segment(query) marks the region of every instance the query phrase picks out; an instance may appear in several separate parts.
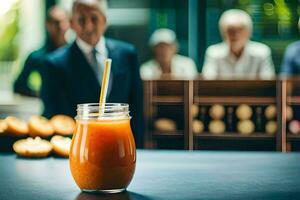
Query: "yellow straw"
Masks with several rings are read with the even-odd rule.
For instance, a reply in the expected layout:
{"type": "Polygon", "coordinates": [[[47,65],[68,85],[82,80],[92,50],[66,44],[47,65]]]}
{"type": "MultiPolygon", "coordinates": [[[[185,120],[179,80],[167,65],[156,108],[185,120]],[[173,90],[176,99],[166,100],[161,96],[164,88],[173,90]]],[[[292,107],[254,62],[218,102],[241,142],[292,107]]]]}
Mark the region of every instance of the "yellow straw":
{"type": "Polygon", "coordinates": [[[107,92],[109,81],[112,60],[110,59],[106,59],[105,62],[104,70],[103,75],[101,89],[100,97],[99,102],[99,117],[100,117],[104,114],[104,110],[105,106],[107,92]]]}

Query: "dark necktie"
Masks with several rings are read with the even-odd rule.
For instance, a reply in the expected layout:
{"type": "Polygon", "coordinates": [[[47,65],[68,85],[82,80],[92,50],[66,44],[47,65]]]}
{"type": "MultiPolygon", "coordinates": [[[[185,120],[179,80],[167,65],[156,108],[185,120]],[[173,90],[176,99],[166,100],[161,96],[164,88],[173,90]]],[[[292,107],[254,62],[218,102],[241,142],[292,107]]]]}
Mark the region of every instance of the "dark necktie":
{"type": "MultiPolygon", "coordinates": [[[[91,53],[92,55],[92,66],[93,70],[95,73],[100,85],[102,84],[102,79],[104,67],[103,68],[105,58],[101,59],[100,58],[100,63],[99,60],[97,58],[97,54],[100,54],[94,47],[91,53]]],[[[110,94],[111,90],[112,83],[113,79],[112,73],[111,71],[110,75],[108,87],[107,93],[107,97],[110,94]]]]}
{"type": "Polygon", "coordinates": [[[92,67],[100,84],[101,85],[102,78],[103,74],[103,70],[102,63],[99,62],[97,58],[98,51],[94,48],[93,49],[91,53],[92,55],[92,67]]]}

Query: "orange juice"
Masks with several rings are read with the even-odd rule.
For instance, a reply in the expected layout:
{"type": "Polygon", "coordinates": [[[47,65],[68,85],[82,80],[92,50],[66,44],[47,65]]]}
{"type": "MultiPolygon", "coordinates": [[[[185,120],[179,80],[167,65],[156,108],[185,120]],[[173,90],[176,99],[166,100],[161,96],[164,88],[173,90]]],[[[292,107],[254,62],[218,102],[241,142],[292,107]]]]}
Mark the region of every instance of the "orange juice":
{"type": "Polygon", "coordinates": [[[70,166],[71,172],[75,181],[80,188],[85,191],[92,191],[115,192],[124,190],[129,184],[134,174],[136,162],[136,149],[134,139],[131,130],[129,118],[116,119],[112,118],[110,119],[91,119],[87,120],[77,119],[77,126],[72,141],[70,153],[70,166]]]}

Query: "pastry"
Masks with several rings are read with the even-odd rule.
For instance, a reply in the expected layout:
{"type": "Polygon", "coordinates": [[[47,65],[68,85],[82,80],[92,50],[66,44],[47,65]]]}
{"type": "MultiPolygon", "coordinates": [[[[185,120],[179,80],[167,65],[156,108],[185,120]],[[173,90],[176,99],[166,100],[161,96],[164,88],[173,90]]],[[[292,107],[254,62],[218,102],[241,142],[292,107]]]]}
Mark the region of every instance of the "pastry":
{"type": "Polygon", "coordinates": [[[192,104],[191,110],[192,116],[193,118],[197,117],[199,113],[199,109],[198,105],[194,104],[193,106],[192,104]]]}
{"type": "Polygon", "coordinates": [[[64,115],[56,115],[52,117],[50,121],[54,129],[55,133],[62,135],[72,135],[74,131],[76,125],[74,119],[68,116],[64,115]]]}
{"type": "Polygon", "coordinates": [[[5,121],[7,126],[6,131],[7,132],[10,134],[17,136],[26,136],[28,133],[28,126],[26,122],[22,120],[15,117],[10,116],[5,119],[5,121]]]}
{"type": "Polygon", "coordinates": [[[5,120],[0,120],[0,134],[5,132],[7,128],[7,122],[6,124],[5,120]]]}
{"type": "Polygon", "coordinates": [[[55,137],[54,135],[50,141],[51,145],[52,143],[53,148],[53,152],[60,156],[64,157],[68,157],[69,155],[70,148],[71,144],[71,140],[70,138],[57,135],[55,137]]]}
{"type": "Polygon", "coordinates": [[[286,119],[287,121],[291,121],[293,118],[293,110],[291,106],[287,106],[286,109],[286,119]]]}
{"type": "Polygon", "coordinates": [[[237,130],[240,134],[245,135],[249,135],[254,132],[255,128],[255,127],[254,123],[250,120],[242,120],[244,121],[239,121],[237,125],[237,130]]]}
{"type": "Polygon", "coordinates": [[[218,120],[223,118],[225,114],[225,110],[224,106],[223,106],[219,104],[216,104],[214,105],[210,108],[209,113],[210,117],[215,120],[218,120]]]}
{"type": "Polygon", "coordinates": [[[270,121],[266,123],[265,130],[268,135],[274,135],[276,133],[277,129],[277,125],[276,121],[270,121]]]}
{"type": "Polygon", "coordinates": [[[13,149],[16,153],[18,156],[27,157],[45,157],[49,155],[52,149],[52,147],[51,143],[38,137],[34,138],[36,139],[31,138],[23,139],[16,141],[13,145],[13,149]]]}
{"type": "Polygon", "coordinates": [[[202,121],[198,120],[193,120],[192,125],[193,132],[194,134],[198,134],[202,133],[204,129],[204,125],[202,121]]]}
{"type": "Polygon", "coordinates": [[[161,131],[175,131],[176,129],[176,124],[173,120],[165,118],[159,118],[161,119],[157,119],[154,124],[155,129],[161,131]]]}
{"type": "Polygon", "coordinates": [[[214,120],[210,122],[208,128],[210,133],[215,134],[221,134],[225,132],[225,123],[222,121],[218,120],[214,120]]]}
{"type": "Polygon", "coordinates": [[[54,134],[54,130],[50,122],[50,121],[45,118],[41,116],[31,116],[28,123],[29,128],[29,132],[30,136],[35,137],[35,136],[44,137],[48,137],[54,134]]]}
{"type": "Polygon", "coordinates": [[[238,118],[238,119],[243,120],[245,120],[250,119],[253,113],[252,109],[249,105],[243,104],[241,104],[236,110],[236,114],[238,118]]]}
{"type": "Polygon", "coordinates": [[[275,105],[269,105],[265,110],[265,115],[266,119],[270,120],[276,118],[277,110],[275,105]]]}

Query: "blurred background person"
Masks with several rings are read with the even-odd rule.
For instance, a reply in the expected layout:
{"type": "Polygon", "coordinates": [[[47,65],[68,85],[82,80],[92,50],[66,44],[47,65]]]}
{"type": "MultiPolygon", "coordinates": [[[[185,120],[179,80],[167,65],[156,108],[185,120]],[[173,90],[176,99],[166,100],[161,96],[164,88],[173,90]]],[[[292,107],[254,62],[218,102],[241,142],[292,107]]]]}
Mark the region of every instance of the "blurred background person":
{"type": "MultiPolygon", "coordinates": [[[[288,46],[285,52],[281,68],[281,74],[284,75],[292,76],[293,75],[300,75],[300,41],[296,41],[288,46]]],[[[300,32],[300,19],[299,17],[298,24],[298,28],[300,32]]]]}
{"type": "Polygon", "coordinates": [[[14,91],[17,93],[28,96],[39,96],[38,92],[30,88],[29,83],[29,78],[30,74],[34,71],[41,73],[42,64],[46,56],[50,53],[66,44],[65,34],[69,27],[69,19],[66,11],[61,8],[57,6],[53,6],[47,11],[46,22],[46,29],[47,33],[46,40],[45,44],[39,49],[31,53],[26,60],[23,68],[16,81],[14,85],[14,91]]]}
{"type": "Polygon", "coordinates": [[[140,67],[140,72],[142,79],[159,79],[163,75],[171,75],[172,77],[192,79],[198,74],[196,66],[193,60],[190,58],[177,54],[177,44],[176,35],[173,31],[169,29],[163,28],[164,29],[159,29],[154,32],[150,38],[149,43],[153,53],[153,59],[146,62],[140,67]]]}
{"type": "Polygon", "coordinates": [[[205,60],[202,73],[205,78],[216,78],[220,77],[231,78],[258,78],[267,79],[272,78],[275,74],[274,66],[272,61],[270,48],[264,44],[252,41],[250,39],[252,32],[252,21],[249,15],[244,11],[237,9],[231,9],[223,13],[219,21],[219,28],[224,42],[209,47],[206,51],[205,60]]]}
{"type": "Polygon", "coordinates": [[[49,118],[56,114],[64,114],[75,117],[76,113],[77,104],[98,102],[101,88],[101,81],[103,72],[104,62],[106,58],[112,58],[111,74],[107,98],[107,102],[112,103],[128,103],[129,105],[132,117],[132,127],[136,142],[138,148],[143,146],[143,98],[142,83],[139,74],[139,66],[135,49],[133,45],[120,41],[103,37],[107,27],[107,2],[104,0],[77,0],[73,2],[71,22],[71,28],[76,32],[77,38],[72,44],[60,49],[49,56],[46,61],[45,70],[45,79],[43,82],[41,94],[45,106],[44,115],[49,118]]]}

